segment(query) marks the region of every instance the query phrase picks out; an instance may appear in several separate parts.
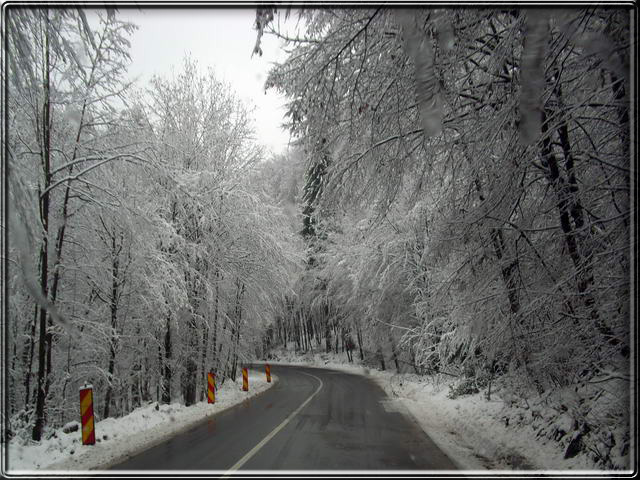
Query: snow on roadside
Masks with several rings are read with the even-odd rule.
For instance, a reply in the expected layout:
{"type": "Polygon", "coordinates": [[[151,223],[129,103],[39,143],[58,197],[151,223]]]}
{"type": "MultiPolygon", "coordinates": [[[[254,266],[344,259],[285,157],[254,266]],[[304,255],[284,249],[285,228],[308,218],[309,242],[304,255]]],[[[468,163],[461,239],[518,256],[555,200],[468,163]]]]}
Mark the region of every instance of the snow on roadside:
{"type": "Polygon", "coordinates": [[[359,364],[354,356],[354,363],[346,363],[346,354],[309,353],[298,355],[290,351],[273,351],[275,359],[269,361],[272,365],[289,364],[328,368],[369,376],[393,399],[401,403],[404,408],[431,438],[461,469],[476,471],[539,471],[578,474],[582,472],[605,472],[583,454],[564,460],[564,453],[557,444],[545,443],[536,437],[536,432],[527,425],[521,428],[505,426],[504,418],[514,415],[514,411],[508,408],[503,400],[493,395],[491,401],[486,400],[483,393],[462,396],[452,399],[447,396],[453,380],[370,369],[359,364]]]}
{"type": "Polygon", "coordinates": [[[206,401],[187,407],[179,403],[160,405],[157,411],[155,402],[139,408],[121,418],[108,418],[96,423],[96,444],[92,446],[82,446],[80,430],[65,434],[61,428],[55,432],[55,436],[34,445],[20,445],[13,441],[8,444],[8,465],[10,473],[41,473],[45,470],[65,470],[72,471],[101,470],[119,462],[194,426],[208,417],[231,407],[268,389],[277,381],[277,377],[272,374],[272,383],[267,383],[263,372],[249,370],[249,392],[243,392],[241,380],[235,383],[229,380],[216,392],[216,404],[209,405],[206,401]]]}
{"type": "Polygon", "coordinates": [[[385,376],[376,375],[378,382],[390,396],[400,399],[422,427],[439,446],[460,464],[461,468],[476,470],[500,470],[591,471],[599,469],[587,458],[580,456],[564,460],[562,451],[550,444],[541,443],[535,436],[535,432],[527,428],[507,428],[502,420],[509,412],[503,401],[494,395],[491,401],[486,400],[482,393],[462,396],[452,399],[448,397],[450,382],[437,382],[432,379],[409,374],[399,375],[389,373],[385,376]]]}

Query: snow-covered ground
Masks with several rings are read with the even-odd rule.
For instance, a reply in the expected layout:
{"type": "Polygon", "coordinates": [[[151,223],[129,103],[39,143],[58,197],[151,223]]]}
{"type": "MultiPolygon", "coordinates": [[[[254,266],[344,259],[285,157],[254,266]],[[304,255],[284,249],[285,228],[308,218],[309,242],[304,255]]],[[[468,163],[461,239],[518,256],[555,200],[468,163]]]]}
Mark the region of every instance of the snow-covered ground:
{"type": "MultiPolygon", "coordinates": [[[[452,379],[406,374],[398,374],[392,371],[382,371],[347,362],[346,354],[320,353],[298,355],[290,351],[277,350],[271,353],[275,358],[268,360],[272,365],[289,364],[328,368],[369,376],[381,386],[391,398],[398,402],[408,416],[413,418],[439,447],[462,469],[476,471],[503,471],[511,473],[515,470],[534,472],[561,473],[571,475],[596,471],[601,474],[606,473],[585,455],[581,454],[564,460],[564,449],[570,438],[571,421],[561,416],[552,418],[543,425],[544,418],[534,426],[533,418],[541,414],[534,409],[527,411],[507,406],[505,400],[494,394],[489,402],[482,393],[448,398],[452,379]],[[551,432],[567,431],[565,443],[552,440],[539,433],[542,427],[551,432]]],[[[358,355],[354,353],[354,361],[358,355]]]]}
{"type": "MultiPolygon", "coordinates": [[[[272,364],[294,364],[334,369],[367,376],[378,383],[408,416],[418,423],[439,446],[461,469],[475,471],[519,471],[557,473],[576,475],[587,472],[604,474],[589,457],[582,454],[564,460],[564,448],[569,438],[563,444],[540,434],[540,422],[532,419],[541,413],[533,409],[527,411],[507,406],[505,400],[494,394],[489,402],[482,393],[449,398],[450,379],[382,371],[347,362],[346,355],[327,354],[321,353],[300,355],[280,350],[274,353],[277,358],[268,360],[272,364]]],[[[272,384],[267,384],[263,372],[249,371],[250,392],[242,392],[240,383],[226,382],[216,394],[216,403],[212,405],[202,402],[190,407],[175,403],[156,407],[155,402],[140,408],[122,418],[109,418],[96,423],[96,446],[81,446],[79,431],[64,433],[60,428],[53,437],[35,445],[21,445],[14,441],[9,444],[9,473],[42,473],[46,471],[92,471],[104,469],[163,441],[179,432],[187,429],[213,415],[267,389],[278,380],[274,374],[272,384]]],[[[559,416],[545,424],[545,430],[570,432],[570,419],[559,416]]]]}
{"type": "Polygon", "coordinates": [[[267,383],[263,372],[249,370],[249,392],[241,391],[242,383],[241,378],[235,383],[228,379],[216,393],[216,403],[209,405],[206,401],[187,407],[179,403],[160,405],[157,411],[155,402],[139,408],[122,418],[106,418],[95,425],[96,444],[92,446],[81,445],[81,434],[79,430],[65,434],[62,429],[57,430],[54,436],[37,444],[29,445],[21,445],[14,441],[10,442],[8,448],[8,471],[13,474],[35,473],[40,474],[47,470],[64,471],[75,471],[102,470],[165,440],[179,432],[190,428],[208,417],[233,406],[267,389],[277,381],[277,377],[272,374],[272,383],[267,383]]]}

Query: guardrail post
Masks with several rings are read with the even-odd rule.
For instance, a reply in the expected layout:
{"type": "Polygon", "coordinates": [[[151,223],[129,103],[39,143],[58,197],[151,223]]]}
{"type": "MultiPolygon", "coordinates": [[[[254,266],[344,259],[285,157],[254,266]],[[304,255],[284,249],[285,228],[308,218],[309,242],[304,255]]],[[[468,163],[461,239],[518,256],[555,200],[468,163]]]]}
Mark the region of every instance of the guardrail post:
{"type": "Polygon", "coordinates": [[[243,391],[247,391],[249,390],[248,377],[248,368],[244,367],[245,368],[242,368],[243,381],[243,385],[242,389],[243,391]]]}
{"type": "Polygon", "coordinates": [[[269,384],[271,381],[270,365],[269,364],[265,364],[265,369],[267,381],[269,384]]]}
{"type": "Polygon", "coordinates": [[[95,428],[94,421],[93,402],[92,385],[86,384],[80,388],[80,403],[81,421],[82,425],[81,429],[83,445],[95,445],[95,428]]]}
{"type": "Polygon", "coordinates": [[[215,375],[213,372],[209,372],[208,375],[208,403],[211,404],[215,403],[215,375]]]}

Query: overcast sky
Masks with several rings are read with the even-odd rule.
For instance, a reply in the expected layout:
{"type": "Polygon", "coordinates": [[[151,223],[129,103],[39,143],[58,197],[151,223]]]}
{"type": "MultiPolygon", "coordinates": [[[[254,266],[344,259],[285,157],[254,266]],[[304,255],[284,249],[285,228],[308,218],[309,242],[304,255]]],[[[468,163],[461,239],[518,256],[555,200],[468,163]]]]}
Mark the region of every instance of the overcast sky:
{"type": "MultiPolygon", "coordinates": [[[[119,8],[119,17],[139,25],[131,40],[131,77],[140,77],[140,86],[155,74],[170,74],[172,66],[179,69],[186,54],[190,54],[198,63],[203,72],[209,66],[213,67],[220,78],[227,80],[246,103],[255,106],[254,118],[258,141],[277,153],[286,150],[289,134],[279,127],[283,120],[285,99],[270,89],[265,95],[263,87],[270,63],[281,60],[286,56],[280,47],[280,41],[265,34],[262,43],[263,56],[251,56],[257,35],[253,27],[256,8],[241,8],[227,9],[215,8],[199,9],[183,8],[161,9],[131,9],[119,8]]],[[[296,22],[290,21],[292,28],[296,22]]]]}

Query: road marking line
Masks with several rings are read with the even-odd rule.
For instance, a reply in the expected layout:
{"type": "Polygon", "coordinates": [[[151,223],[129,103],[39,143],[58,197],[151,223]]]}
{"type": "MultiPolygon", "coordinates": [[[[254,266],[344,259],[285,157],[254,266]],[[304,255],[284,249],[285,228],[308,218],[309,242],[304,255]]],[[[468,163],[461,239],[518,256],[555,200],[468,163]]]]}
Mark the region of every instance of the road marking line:
{"type": "Polygon", "coordinates": [[[255,446],[235,464],[230,468],[222,478],[227,477],[232,472],[239,469],[250,459],[271,439],[291,421],[313,398],[321,390],[323,386],[322,380],[314,375],[304,372],[298,372],[305,375],[313,377],[321,383],[313,394],[309,397],[279,425],[275,428],[261,441],[255,446]]]}

